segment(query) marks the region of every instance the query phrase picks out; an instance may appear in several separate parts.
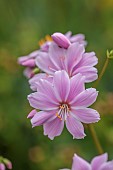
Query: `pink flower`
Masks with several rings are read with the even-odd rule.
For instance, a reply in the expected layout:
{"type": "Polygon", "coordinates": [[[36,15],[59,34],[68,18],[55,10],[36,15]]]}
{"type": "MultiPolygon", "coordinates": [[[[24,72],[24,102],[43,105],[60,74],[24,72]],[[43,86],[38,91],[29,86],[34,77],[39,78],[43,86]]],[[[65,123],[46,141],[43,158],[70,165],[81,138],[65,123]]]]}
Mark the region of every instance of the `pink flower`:
{"type": "Polygon", "coordinates": [[[71,77],[79,73],[81,73],[84,77],[85,75],[85,82],[91,82],[97,79],[97,70],[94,66],[98,63],[98,60],[94,52],[85,53],[85,50],[84,45],[82,45],[78,43],[74,43],[69,46],[68,49],[66,49],[58,47],[58,45],[52,42],[49,48],[49,52],[48,53],[42,52],[40,52],[36,59],[36,64],[40,69],[48,74],[53,75],[54,75],[54,72],[60,70],[66,70],[66,71],[70,77],[71,77]]]}
{"type": "MultiPolygon", "coordinates": [[[[72,169],[70,170],[113,170],[113,159],[112,161],[108,161],[107,163],[108,158],[108,154],[107,153],[97,156],[94,158],[93,159],[91,162],[91,163],[90,165],[87,161],[75,154],[73,158],[73,160],[72,169]]],[[[64,170],[68,170],[66,169],[61,169],[64,170]]]]}
{"type": "Polygon", "coordinates": [[[66,71],[62,70],[63,71],[58,71],[54,73],[53,79],[53,83],[51,83],[45,79],[41,79],[37,84],[37,92],[33,93],[28,96],[28,99],[30,104],[33,108],[41,110],[42,111],[36,112],[30,116],[27,117],[31,117],[31,122],[33,127],[43,125],[44,129],[44,135],[48,135],[49,139],[54,139],[55,136],[59,136],[60,135],[62,131],[64,126],[64,121],[68,130],[73,136],[73,138],[75,138],[80,139],[85,137],[84,128],[81,122],[86,123],[91,123],[98,122],[100,118],[99,113],[95,110],[90,108],[86,108],[88,107],[94,103],[97,97],[98,93],[94,88],[85,89],[84,85],[85,77],[80,74],[78,74],[69,79],[69,77],[66,71]]]}
{"type": "Polygon", "coordinates": [[[5,170],[5,165],[2,163],[0,163],[0,170],[5,170]]]}

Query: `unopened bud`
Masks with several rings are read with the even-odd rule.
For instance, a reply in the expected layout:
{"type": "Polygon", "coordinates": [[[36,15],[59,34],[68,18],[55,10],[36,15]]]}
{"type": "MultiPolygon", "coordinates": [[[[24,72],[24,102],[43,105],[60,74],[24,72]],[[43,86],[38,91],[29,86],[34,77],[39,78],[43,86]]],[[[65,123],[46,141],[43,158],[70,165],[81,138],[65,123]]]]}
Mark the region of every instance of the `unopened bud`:
{"type": "Polygon", "coordinates": [[[51,35],[52,38],[55,43],[59,46],[63,48],[66,48],[67,49],[71,43],[70,42],[66,36],[61,33],[53,33],[55,34],[51,35]]]}

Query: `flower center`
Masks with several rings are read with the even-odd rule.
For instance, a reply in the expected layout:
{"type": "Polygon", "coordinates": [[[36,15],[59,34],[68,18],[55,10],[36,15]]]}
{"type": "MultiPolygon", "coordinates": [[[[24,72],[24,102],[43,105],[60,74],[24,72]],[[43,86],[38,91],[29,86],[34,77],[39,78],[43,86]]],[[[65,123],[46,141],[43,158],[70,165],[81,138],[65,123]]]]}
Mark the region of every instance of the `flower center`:
{"type": "Polygon", "coordinates": [[[41,46],[45,43],[47,42],[51,42],[52,40],[51,36],[50,35],[46,35],[45,38],[41,39],[38,43],[40,47],[41,46]]]}
{"type": "Polygon", "coordinates": [[[62,104],[61,106],[60,104],[59,110],[56,114],[57,117],[61,120],[66,120],[67,118],[68,115],[69,117],[70,108],[68,104],[62,104]]]}

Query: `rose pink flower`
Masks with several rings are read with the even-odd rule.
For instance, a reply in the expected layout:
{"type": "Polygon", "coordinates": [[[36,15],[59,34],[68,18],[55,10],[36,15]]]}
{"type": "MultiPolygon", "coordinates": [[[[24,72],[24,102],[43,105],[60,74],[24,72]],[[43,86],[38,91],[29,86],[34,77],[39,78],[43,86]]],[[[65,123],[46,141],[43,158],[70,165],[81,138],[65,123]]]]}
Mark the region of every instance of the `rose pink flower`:
{"type": "MultiPolygon", "coordinates": [[[[108,158],[108,154],[107,153],[100,155],[95,157],[95,158],[92,159],[91,163],[90,165],[87,161],[80,157],[76,154],[74,155],[73,160],[72,169],[70,170],[113,170],[113,159],[112,161],[108,161],[107,163],[108,158]]],[[[69,170],[67,169],[61,169],[64,170],[69,170]]]]}
{"type": "Polygon", "coordinates": [[[42,111],[36,112],[27,116],[32,118],[31,119],[32,127],[43,125],[44,129],[44,135],[48,135],[49,139],[54,139],[55,136],[59,136],[62,132],[64,125],[64,121],[68,130],[73,136],[73,138],[75,138],[80,139],[85,137],[84,128],[81,122],[86,123],[94,123],[99,121],[100,119],[99,113],[95,110],[90,108],[86,108],[88,107],[94,103],[97,97],[98,93],[95,88],[90,88],[85,90],[84,84],[85,80],[85,77],[80,74],[78,74],[70,78],[69,77],[66,71],[62,70],[63,71],[59,71],[55,72],[53,78],[53,82],[51,83],[45,79],[41,79],[37,84],[37,92],[28,95],[28,99],[30,104],[33,108],[41,110],[42,111]]]}
{"type": "Polygon", "coordinates": [[[86,53],[85,50],[84,45],[78,43],[74,43],[69,46],[68,49],[66,49],[58,47],[58,45],[52,42],[49,48],[49,52],[48,53],[42,52],[40,52],[36,59],[36,64],[40,69],[48,74],[53,75],[54,75],[55,71],[61,70],[65,70],[68,74],[70,78],[71,77],[79,73],[81,73],[84,77],[85,75],[85,82],[91,82],[97,79],[98,77],[97,73],[97,69],[94,67],[98,62],[98,60],[94,52],[92,52],[86,53]]]}
{"type": "Polygon", "coordinates": [[[5,170],[5,165],[2,163],[0,163],[0,170],[5,170]]]}

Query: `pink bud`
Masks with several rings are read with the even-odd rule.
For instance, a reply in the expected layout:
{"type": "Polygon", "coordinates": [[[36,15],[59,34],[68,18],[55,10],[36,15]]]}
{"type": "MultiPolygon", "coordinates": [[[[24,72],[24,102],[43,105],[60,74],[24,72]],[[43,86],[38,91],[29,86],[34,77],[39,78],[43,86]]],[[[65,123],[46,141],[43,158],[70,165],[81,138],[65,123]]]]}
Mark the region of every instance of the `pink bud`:
{"type": "Polygon", "coordinates": [[[33,110],[28,114],[27,118],[31,118],[29,119],[33,118],[36,113],[36,110],[35,109],[33,110]]]}
{"type": "Polygon", "coordinates": [[[8,169],[12,169],[12,164],[9,160],[6,165],[8,169]]]}
{"type": "Polygon", "coordinates": [[[66,36],[61,33],[53,33],[55,34],[51,35],[52,38],[55,43],[59,46],[63,48],[66,48],[67,49],[71,43],[70,42],[66,36]]]}
{"type": "Polygon", "coordinates": [[[0,170],[5,170],[5,165],[2,163],[0,163],[0,170]]]}
{"type": "Polygon", "coordinates": [[[23,62],[22,63],[23,66],[31,67],[35,67],[35,59],[29,59],[23,62]]]}

